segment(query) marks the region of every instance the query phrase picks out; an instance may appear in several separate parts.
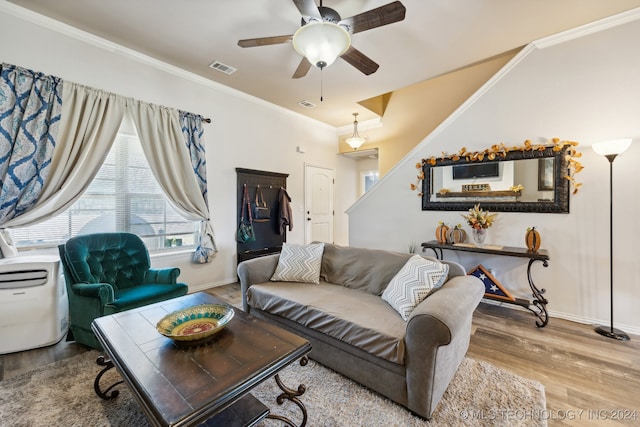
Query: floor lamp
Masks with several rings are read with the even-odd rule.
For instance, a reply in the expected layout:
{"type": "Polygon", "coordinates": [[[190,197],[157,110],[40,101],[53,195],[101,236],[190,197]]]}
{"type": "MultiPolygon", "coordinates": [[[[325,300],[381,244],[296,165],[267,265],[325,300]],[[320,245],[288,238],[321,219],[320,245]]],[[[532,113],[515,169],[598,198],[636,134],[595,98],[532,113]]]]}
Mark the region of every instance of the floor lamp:
{"type": "Polygon", "coordinates": [[[593,144],[592,147],[596,153],[605,157],[610,161],[610,186],[609,190],[610,196],[610,283],[610,326],[597,326],[595,329],[596,332],[606,337],[618,340],[625,341],[629,340],[629,336],[624,332],[614,328],[613,323],[613,163],[616,157],[627,149],[631,143],[632,139],[617,139],[593,144]]]}

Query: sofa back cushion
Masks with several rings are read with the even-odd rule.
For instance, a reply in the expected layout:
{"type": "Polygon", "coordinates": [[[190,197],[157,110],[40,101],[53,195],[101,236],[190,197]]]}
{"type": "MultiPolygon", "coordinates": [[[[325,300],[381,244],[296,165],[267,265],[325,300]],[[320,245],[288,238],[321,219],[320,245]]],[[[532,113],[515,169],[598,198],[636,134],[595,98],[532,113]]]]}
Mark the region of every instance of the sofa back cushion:
{"type": "Polygon", "coordinates": [[[324,252],[321,265],[321,279],[329,283],[340,285],[350,288],[363,290],[374,295],[381,295],[391,280],[405,264],[412,254],[365,248],[345,247],[327,243],[324,247],[324,252]]]}

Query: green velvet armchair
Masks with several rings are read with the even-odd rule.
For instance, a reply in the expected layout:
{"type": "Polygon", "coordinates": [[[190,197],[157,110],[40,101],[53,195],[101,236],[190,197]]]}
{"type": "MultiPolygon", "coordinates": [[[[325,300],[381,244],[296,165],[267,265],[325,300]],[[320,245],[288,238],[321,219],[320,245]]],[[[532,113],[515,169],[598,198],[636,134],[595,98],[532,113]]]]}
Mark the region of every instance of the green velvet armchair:
{"type": "Polygon", "coordinates": [[[176,282],[181,270],[177,268],[168,268],[158,269],[150,268],[150,261],[147,249],[142,240],[134,234],[126,233],[102,233],[77,236],[70,239],[59,247],[69,301],[70,323],[70,333],[76,342],[101,350],[101,346],[91,329],[91,323],[95,318],[185,295],[188,289],[186,284],[176,282]]]}

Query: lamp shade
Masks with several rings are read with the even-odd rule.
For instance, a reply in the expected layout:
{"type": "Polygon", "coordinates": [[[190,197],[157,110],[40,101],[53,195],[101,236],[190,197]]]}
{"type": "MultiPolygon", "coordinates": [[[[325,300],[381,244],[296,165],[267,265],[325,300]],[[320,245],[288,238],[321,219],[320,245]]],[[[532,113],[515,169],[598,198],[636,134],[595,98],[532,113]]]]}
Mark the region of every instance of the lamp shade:
{"type": "Polygon", "coordinates": [[[594,143],[591,148],[598,154],[603,156],[612,155],[616,155],[620,154],[626,150],[630,145],[633,139],[629,138],[622,139],[618,139],[594,143]]]}
{"type": "Polygon", "coordinates": [[[361,146],[366,140],[365,138],[361,137],[357,136],[359,137],[351,137],[346,139],[345,142],[349,145],[355,150],[361,146]]]}
{"type": "Polygon", "coordinates": [[[336,24],[328,22],[312,22],[303,26],[297,30],[293,37],[293,44],[294,48],[298,53],[307,58],[310,63],[321,69],[332,64],[338,56],[342,55],[349,47],[351,42],[350,34],[342,27],[336,24]]]}

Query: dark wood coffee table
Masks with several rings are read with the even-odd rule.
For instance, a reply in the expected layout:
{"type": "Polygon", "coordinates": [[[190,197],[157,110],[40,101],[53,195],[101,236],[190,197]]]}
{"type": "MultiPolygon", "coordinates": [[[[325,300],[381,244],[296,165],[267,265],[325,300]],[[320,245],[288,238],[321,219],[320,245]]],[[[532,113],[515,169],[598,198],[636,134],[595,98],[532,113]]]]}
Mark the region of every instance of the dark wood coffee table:
{"type": "Polygon", "coordinates": [[[209,294],[202,292],[95,319],[92,328],[109,358],[99,357],[98,364],[104,367],[96,378],[94,385],[97,394],[106,399],[115,398],[119,391],[113,388],[121,381],[101,391],[100,380],[105,372],[115,366],[132,391],[153,426],[184,426],[201,425],[240,426],[252,425],[266,417],[280,419],[291,426],[295,425],[292,421],[270,413],[269,409],[249,393],[251,389],[268,378],[274,377],[282,392],[275,400],[280,404],[286,399],[293,401],[302,411],[302,426],[307,422],[306,408],[298,398],[306,389],[302,384],[296,389],[288,389],[280,380],[278,372],[298,359],[302,365],[306,364],[306,355],[312,348],[308,341],[278,327],[248,315],[239,309],[235,309],[235,316],[226,327],[205,344],[188,347],[180,346],[157,332],[155,325],[163,316],[176,310],[199,304],[227,304],[209,294]]]}

